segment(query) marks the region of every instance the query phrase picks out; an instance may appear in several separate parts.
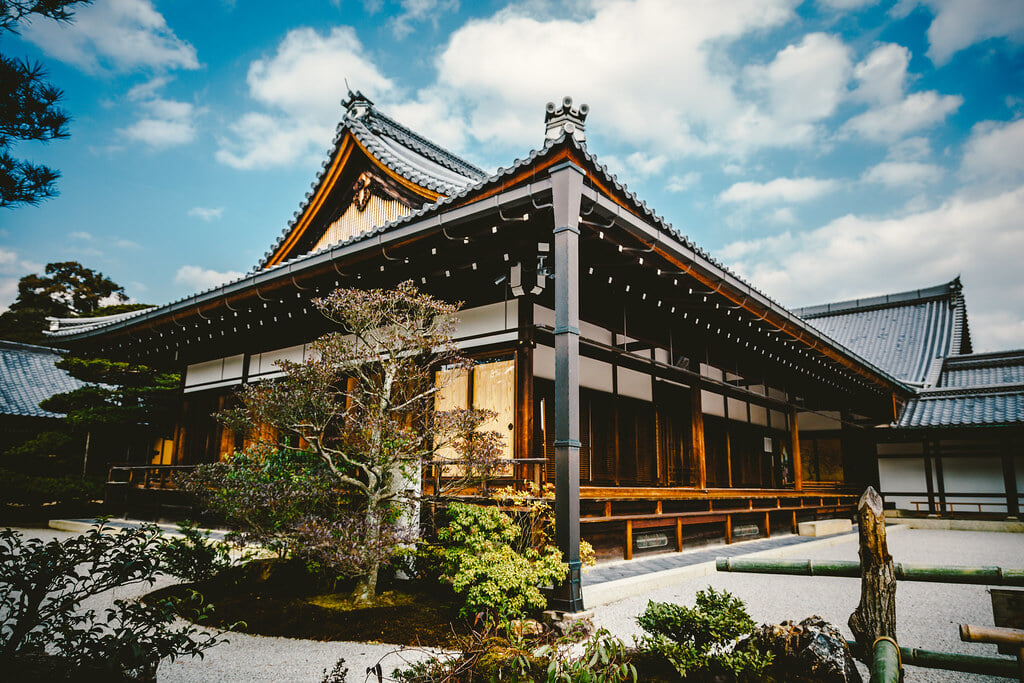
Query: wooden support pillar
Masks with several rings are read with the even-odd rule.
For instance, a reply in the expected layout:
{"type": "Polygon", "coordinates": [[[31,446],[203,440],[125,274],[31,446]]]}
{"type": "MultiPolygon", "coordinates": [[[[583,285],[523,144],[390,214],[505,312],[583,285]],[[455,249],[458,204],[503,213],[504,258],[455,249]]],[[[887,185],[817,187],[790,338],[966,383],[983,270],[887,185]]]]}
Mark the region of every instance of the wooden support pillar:
{"type": "Polygon", "coordinates": [[[790,426],[792,446],[792,458],[794,485],[794,491],[803,491],[803,477],[797,412],[794,406],[790,412],[790,426]]]}
{"type": "Polygon", "coordinates": [[[633,535],[632,520],[626,520],[624,559],[629,560],[633,559],[633,535]]]}
{"type": "Polygon", "coordinates": [[[682,552],[683,548],[683,539],[682,518],[678,517],[676,519],[676,552],[682,552]]]}
{"type": "Polygon", "coordinates": [[[948,512],[946,504],[946,496],[942,462],[941,445],[937,440],[933,442],[933,450],[935,458],[934,462],[936,477],[936,482],[938,490],[938,506],[940,513],[944,513],[948,512]]]}
{"type": "Polygon", "coordinates": [[[703,489],[707,488],[707,473],[701,389],[694,385],[691,389],[691,447],[694,460],[697,466],[697,488],[703,489]]]}
{"type": "MultiPolygon", "coordinates": [[[[555,533],[557,544],[569,569],[566,579],[555,587],[551,602],[553,609],[573,613],[584,610],[581,581],[580,540],[579,460],[580,448],[579,330],[579,217],[585,171],[571,162],[563,162],[551,168],[555,278],[555,454],[556,458],[555,493],[555,533]]],[[[631,555],[632,547],[631,538],[626,551],[631,555]]]]}
{"type": "Polygon", "coordinates": [[[518,320],[519,336],[515,354],[515,402],[515,435],[514,458],[533,458],[537,455],[534,450],[534,390],[533,345],[533,304],[529,297],[522,297],[518,304],[518,320]]]}
{"type": "Polygon", "coordinates": [[[770,520],[770,514],[766,511],[764,514],[764,519],[765,537],[769,539],[771,535],[770,520]]]}
{"type": "Polygon", "coordinates": [[[929,514],[936,514],[934,479],[930,449],[930,442],[924,439],[922,446],[924,457],[924,464],[928,505],[928,510],[929,514]]]}
{"type": "Polygon", "coordinates": [[[726,544],[732,544],[732,517],[730,514],[726,514],[725,530],[726,544]]]}
{"type": "Polygon", "coordinates": [[[1004,441],[1001,456],[1004,481],[1007,503],[1007,516],[1011,518],[1017,518],[1020,516],[1019,502],[1019,492],[1017,488],[1017,483],[1015,467],[1014,455],[1010,441],[1004,441]]]}
{"type": "Polygon", "coordinates": [[[791,513],[792,517],[792,532],[794,535],[798,534],[799,530],[797,518],[797,513],[794,509],[791,513]]]}

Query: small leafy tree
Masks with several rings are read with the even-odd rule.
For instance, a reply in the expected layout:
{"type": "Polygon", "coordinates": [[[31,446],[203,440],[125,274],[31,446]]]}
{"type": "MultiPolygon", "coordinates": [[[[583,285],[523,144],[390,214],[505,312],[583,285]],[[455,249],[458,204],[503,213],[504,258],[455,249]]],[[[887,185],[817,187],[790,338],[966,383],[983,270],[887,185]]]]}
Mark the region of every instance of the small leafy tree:
{"type": "Polygon", "coordinates": [[[319,517],[331,520],[349,506],[347,493],[326,470],[326,466],[312,453],[305,451],[286,451],[271,445],[256,443],[246,450],[230,455],[221,462],[201,465],[191,472],[179,476],[176,482],[182,489],[193,495],[205,509],[221,517],[234,529],[233,538],[244,544],[254,544],[264,547],[282,558],[298,554],[300,541],[298,527],[310,518],[319,517]]]}
{"type": "Polygon", "coordinates": [[[163,541],[160,530],[153,526],[113,533],[101,524],[78,536],[62,541],[27,540],[11,529],[0,530],[0,671],[14,675],[31,658],[54,657],[70,671],[92,671],[99,680],[118,680],[150,675],[162,657],[199,656],[219,641],[216,636],[192,626],[174,627],[174,604],[145,605],[132,601],[119,600],[101,615],[82,607],[83,600],[112,589],[138,583],[153,583],[159,568],[159,549],[163,541]]]}
{"type": "MultiPolygon", "coordinates": [[[[522,532],[510,517],[496,507],[453,502],[447,507],[448,524],[437,531],[437,537],[442,550],[440,558],[441,579],[465,600],[459,613],[466,617],[483,611],[501,620],[513,619],[544,608],[546,601],[539,586],[549,585],[564,578],[568,568],[561,560],[561,552],[554,546],[546,544],[537,549],[520,543],[522,532]]],[[[428,562],[432,561],[430,555],[423,557],[428,562]]]]}
{"type": "Polygon", "coordinates": [[[234,430],[270,425],[279,432],[278,448],[292,451],[307,450],[315,454],[333,478],[351,495],[352,512],[361,520],[342,528],[335,524],[306,526],[310,534],[321,534],[324,546],[339,542],[360,557],[349,557],[336,565],[358,581],[352,597],[359,604],[375,600],[378,571],[382,563],[398,549],[393,541],[416,522],[410,521],[411,503],[418,495],[420,469],[438,447],[463,441],[462,471],[473,477],[484,476],[497,462],[500,441],[492,436],[469,436],[493,414],[488,411],[464,411],[442,414],[434,410],[435,369],[469,367],[453,342],[457,308],[418,291],[410,281],[389,290],[340,289],[312,303],[342,329],[314,341],[310,358],[303,363],[279,362],[285,376],[281,380],[250,385],[239,392],[243,407],[224,414],[225,423],[234,430]]]}
{"type": "Polygon", "coordinates": [[[29,274],[19,280],[17,297],[6,312],[0,315],[0,338],[20,342],[36,344],[48,341],[41,331],[47,327],[46,317],[89,317],[103,313],[144,308],[145,304],[127,304],[124,288],[101,273],[74,261],[47,263],[42,274],[29,274]]]}

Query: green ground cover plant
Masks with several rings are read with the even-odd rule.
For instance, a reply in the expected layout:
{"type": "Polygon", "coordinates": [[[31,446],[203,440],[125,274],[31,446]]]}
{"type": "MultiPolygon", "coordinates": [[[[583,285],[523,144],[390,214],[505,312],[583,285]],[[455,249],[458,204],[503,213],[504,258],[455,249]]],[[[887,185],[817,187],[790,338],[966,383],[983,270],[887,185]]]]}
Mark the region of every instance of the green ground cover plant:
{"type": "MultiPolygon", "coordinates": [[[[203,655],[204,651],[218,643],[220,637],[192,625],[174,625],[175,610],[183,607],[170,600],[144,604],[131,600],[119,600],[102,612],[82,607],[82,601],[111,589],[141,583],[153,583],[160,568],[160,546],[165,542],[158,527],[149,526],[115,532],[101,523],[84,533],[62,541],[27,539],[12,529],[0,530],[0,671],[18,681],[44,674],[53,679],[70,678],[111,681],[152,680],[161,659],[203,655]]],[[[193,595],[192,619],[201,620],[209,609],[193,595]]]]}

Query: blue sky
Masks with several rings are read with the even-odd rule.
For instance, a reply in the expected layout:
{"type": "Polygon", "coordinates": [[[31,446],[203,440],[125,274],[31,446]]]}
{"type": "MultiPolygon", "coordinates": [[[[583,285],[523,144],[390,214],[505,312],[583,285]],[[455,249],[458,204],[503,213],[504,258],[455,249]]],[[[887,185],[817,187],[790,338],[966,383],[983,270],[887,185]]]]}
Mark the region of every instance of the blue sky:
{"type": "Polygon", "coordinates": [[[123,284],[133,300],[161,304],[251,270],[297,209],[333,137],[347,80],[388,114],[487,169],[506,166],[543,142],[543,105],[567,94],[590,105],[587,146],[624,182],[678,228],[778,301],[791,307],[931,286],[962,275],[976,350],[1024,348],[1024,3],[1019,0],[587,0],[503,2],[340,0],[316,2],[95,0],[67,27],[41,19],[0,43],[4,53],[43,61],[73,117],[69,141],[19,144],[14,154],[61,169],[60,196],[37,207],[0,210],[0,309],[13,301],[17,279],[51,261],[78,260],[123,284]]]}

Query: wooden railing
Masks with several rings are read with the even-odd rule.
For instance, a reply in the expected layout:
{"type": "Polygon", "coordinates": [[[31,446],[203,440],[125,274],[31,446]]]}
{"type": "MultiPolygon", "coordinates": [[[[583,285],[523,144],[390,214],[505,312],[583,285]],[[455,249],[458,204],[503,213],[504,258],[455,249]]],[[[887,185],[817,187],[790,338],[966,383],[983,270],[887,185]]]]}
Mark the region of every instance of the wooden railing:
{"type": "Polygon", "coordinates": [[[109,468],[107,483],[124,483],[130,487],[148,489],[176,489],[173,479],[176,474],[195,470],[196,465],[162,465],[130,466],[116,465],[109,468]]]}
{"type": "MultiPolygon", "coordinates": [[[[983,492],[935,492],[930,495],[926,492],[921,491],[905,492],[895,492],[885,491],[882,498],[889,499],[897,497],[904,498],[924,497],[924,500],[909,500],[909,504],[914,505],[916,512],[927,512],[940,515],[956,513],[958,507],[963,511],[982,513],[987,512],[982,508],[1003,508],[988,511],[989,515],[1001,512],[1006,512],[1010,510],[1013,499],[1005,493],[983,492]],[[991,500],[969,500],[978,498],[991,500]]],[[[1017,510],[1024,506],[1024,493],[1018,493],[1017,498],[1017,510]]]]}

